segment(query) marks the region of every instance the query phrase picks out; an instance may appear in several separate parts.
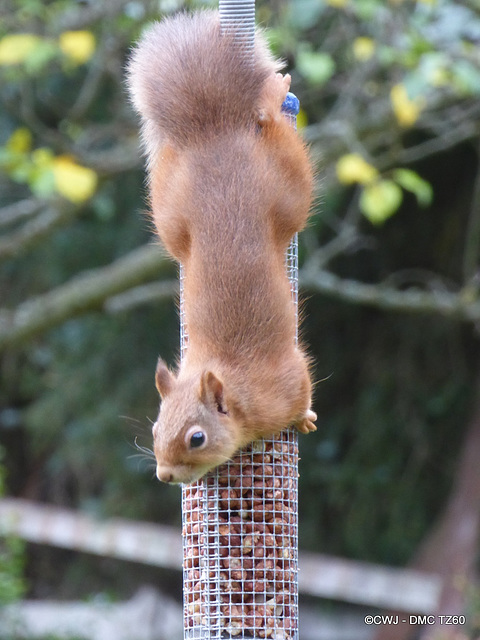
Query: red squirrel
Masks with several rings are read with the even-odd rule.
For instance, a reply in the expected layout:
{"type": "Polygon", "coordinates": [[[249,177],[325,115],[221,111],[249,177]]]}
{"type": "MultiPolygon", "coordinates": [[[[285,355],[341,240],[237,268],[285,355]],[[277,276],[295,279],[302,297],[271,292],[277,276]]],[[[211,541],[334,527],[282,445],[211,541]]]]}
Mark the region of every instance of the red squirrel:
{"type": "Polygon", "coordinates": [[[301,347],[295,344],[296,317],[285,267],[285,252],[293,234],[305,226],[311,205],[313,174],[307,148],[280,111],[290,84],[290,76],[277,73],[282,65],[272,57],[261,34],[256,32],[252,62],[232,29],[221,33],[218,12],[204,11],[190,15],[182,13],[152,25],[135,49],[128,66],[128,84],[134,106],[141,116],[148,163],[151,211],[158,235],[169,253],[184,266],[184,307],[189,339],[187,351],[175,374],[159,359],[156,371],[156,385],[162,401],[153,432],[158,479],[171,483],[191,483],[233,456],[235,452],[257,438],[272,436],[293,423],[301,433],[315,430],[316,415],[311,409],[311,384],[308,359],[301,347]]]}

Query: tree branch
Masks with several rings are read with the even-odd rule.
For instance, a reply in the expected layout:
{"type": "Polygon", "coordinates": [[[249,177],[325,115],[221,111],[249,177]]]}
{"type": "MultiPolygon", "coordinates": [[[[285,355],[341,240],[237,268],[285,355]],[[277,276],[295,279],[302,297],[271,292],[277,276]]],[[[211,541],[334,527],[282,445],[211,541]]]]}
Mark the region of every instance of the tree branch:
{"type": "Polygon", "coordinates": [[[472,204],[471,204],[465,239],[465,245],[463,259],[463,275],[465,283],[469,282],[476,274],[478,266],[478,260],[480,252],[480,168],[477,168],[477,173],[475,178],[472,204]]]}
{"type": "Polygon", "coordinates": [[[425,142],[420,143],[414,146],[399,150],[395,160],[399,164],[410,164],[439,153],[446,151],[459,144],[468,140],[471,140],[477,136],[479,132],[479,126],[473,122],[464,122],[461,126],[457,126],[425,142]]]}
{"type": "Polygon", "coordinates": [[[33,197],[18,201],[0,208],[0,227],[9,226],[32,216],[45,207],[47,201],[33,197]]]}
{"type": "Polygon", "coordinates": [[[463,292],[453,293],[446,291],[428,291],[417,289],[399,290],[381,283],[377,284],[367,284],[350,279],[341,278],[326,270],[311,271],[307,267],[300,271],[300,286],[352,303],[365,305],[398,312],[417,313],[433,313],[457,320],[475,322],[480,321],[480,300],[472,299],[463,292]]]}
{"type": "Polygon", "coordinates": [[[119,143],[110,149],[103,151],[98,150],[85,152],[79,149],[73,149],[73,152],[82,163],[96,171],[96,173],[102,176],[107,177],[123,172],[132,170],[141,166],[140,142],[137,136],[119,143]]]}
{"type": "Polygon", "coordinates": [[[56,18],[53,24],[53,31],[59,33],[69,30],[73,30],[84,29],[93,23],[103,19],[110,19],[123,12],[126,5],[128,4],[129,0],[109,0],[106,2],[101,2],[89,3],[88,6],[72,7],[69,6],[66,11],[56,18]]]}
{"type": "Polygon", "coordinates": [[[117,295],[110,298],[105,301],[104,308],[108,313],[123,313],[141,305],[154,303],[160,300],[171,297],[178,294],[179,286],[177,280],[167,280],[165,281],[155,282],[139,286],[117,295]]]}
{"type": "Polygon", "coordinates": [[[68,319],[93,310],[101,310],[107,299],[160,275],[162,268],[169,263],[159,246],[147,245],[133,251],[129,254],[110,265],[81,275],[45,294],[21,304],[14,310],[0,310],[0,350],[12,345],[16,345],[35,335],[52,328],[68,319]]]}
{"type": "Polygon", "coordinates": [[[55,228],[68,222],[74,217],[76,208],[59,202],[56,208],[48,209],[39,214],[32,220],[24,224],[24,226],[10,234],[0,238],[0,261],[16,257],[39,242],[51,233],[55,228]]]}

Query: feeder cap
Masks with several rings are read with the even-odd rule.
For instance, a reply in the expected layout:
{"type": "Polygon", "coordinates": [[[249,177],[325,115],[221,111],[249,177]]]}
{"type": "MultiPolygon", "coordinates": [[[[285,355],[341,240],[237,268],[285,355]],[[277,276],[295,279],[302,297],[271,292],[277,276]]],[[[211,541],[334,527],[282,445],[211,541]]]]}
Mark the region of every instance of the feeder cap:
{"type": "Polygon", "coordinates": [[[296,116],[299,113],[300,105],[298,98],[292,93],[288,92],[285,100],[282,105],[282,111],[285,113],[296,116]]]}

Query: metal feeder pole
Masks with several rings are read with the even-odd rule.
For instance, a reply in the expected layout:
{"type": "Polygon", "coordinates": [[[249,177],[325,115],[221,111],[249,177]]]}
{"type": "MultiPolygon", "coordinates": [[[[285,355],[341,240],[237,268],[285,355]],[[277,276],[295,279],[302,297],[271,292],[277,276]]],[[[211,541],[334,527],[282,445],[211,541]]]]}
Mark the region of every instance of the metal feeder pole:
{"type": "MultiPolygon", "coordinates": [[[[237,454],[234,459],[211,472],[201,480],[182,488],[184,630],[184,639],[221,640],[231,638],[289,640],[298,640],[298,450],[296,429],[289,428],[274,438],[256,441],[237,454]]],[[[253,60],[255,6],[254,0],[220,0],[221,29],[235,26],[241,50],[253,60]]],[[[296,234],[286,254],[286,268],[296,309],[298,302],[298,246],[296,234]]],[[[183,274],[180,268],[181,357],[188,347],[188,329],[185,323],[183,299],[183,274]]],[[[290,93],[283,106],[285,115],[295,127],[299,101],[290,93]]]]}

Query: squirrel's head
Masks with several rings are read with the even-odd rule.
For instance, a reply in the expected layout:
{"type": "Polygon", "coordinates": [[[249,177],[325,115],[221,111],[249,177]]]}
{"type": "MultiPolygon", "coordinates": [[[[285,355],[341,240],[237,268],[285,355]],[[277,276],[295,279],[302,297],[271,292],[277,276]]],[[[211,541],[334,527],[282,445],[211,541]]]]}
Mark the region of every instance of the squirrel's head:
{"type": "Polygon", "coordinates": [[[188,484],[200,478],[212,469],[228,460],[235,452],[238,447],[238,411],[229,400],[222,380],[210,370],[204,370],[191,376],[177,377],[169,370],[163,361],[159,359],[156,371],[156,386],[161,398],[161,405],[158,418],[153,427],[154,449],[157,465],[156,473],[159,480],[169,483],[188,484]]]}

